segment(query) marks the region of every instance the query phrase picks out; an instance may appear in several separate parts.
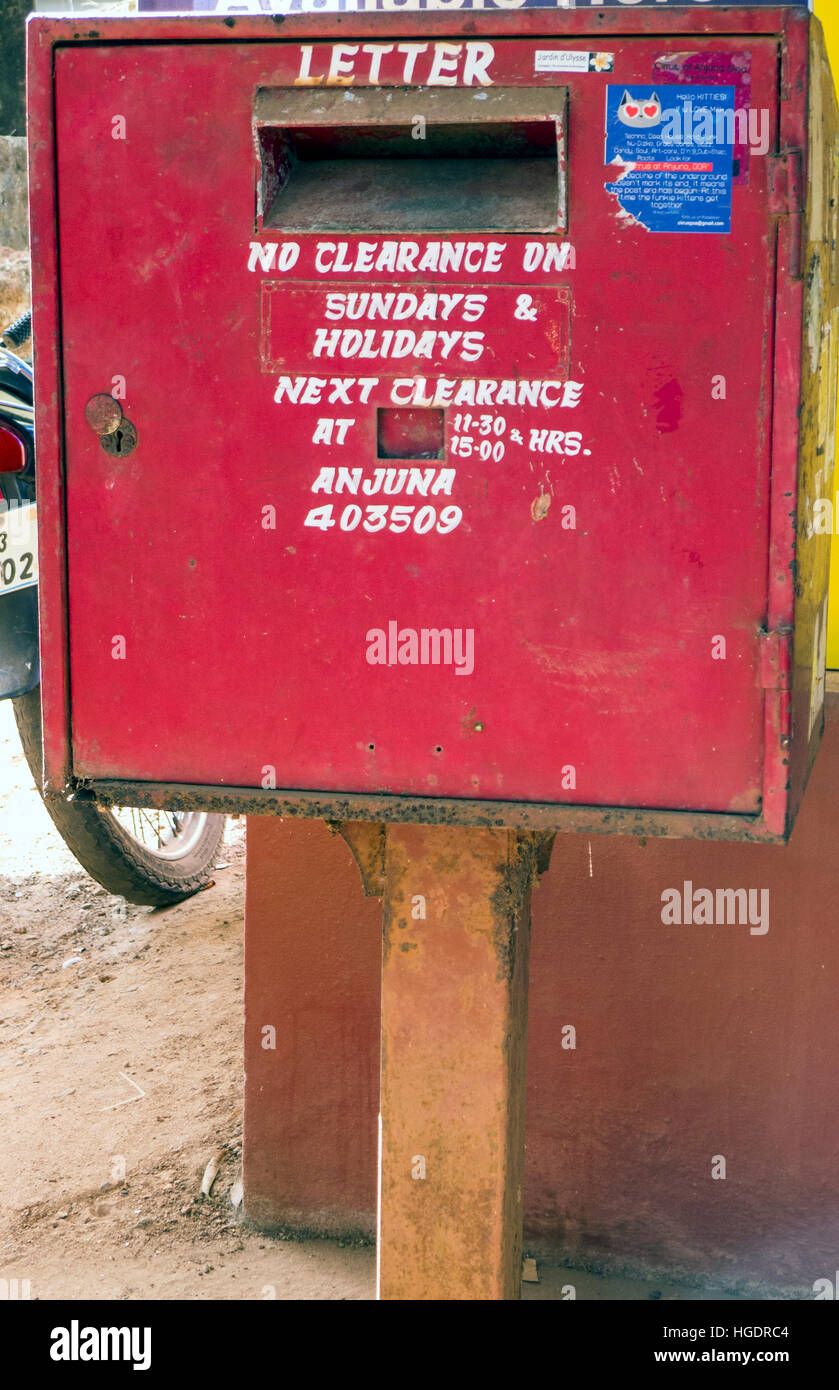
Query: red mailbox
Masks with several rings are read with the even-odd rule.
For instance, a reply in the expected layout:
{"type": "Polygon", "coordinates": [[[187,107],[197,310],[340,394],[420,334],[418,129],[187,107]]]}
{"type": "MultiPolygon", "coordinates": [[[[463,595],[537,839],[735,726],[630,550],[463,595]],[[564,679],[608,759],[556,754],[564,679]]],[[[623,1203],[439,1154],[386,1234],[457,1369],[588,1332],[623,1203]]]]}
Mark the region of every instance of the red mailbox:
{"type": "Polygon", "coordinates": [[[822,728],[828,540],[813,522],[817,499],[830,497],[835,428],[837,120],[820,28],[801,8],[457,11],[30,21],[32,231],[38,411],[46,790],[116,801],[361,819],[778,839],[788,836],[822,728]]]}

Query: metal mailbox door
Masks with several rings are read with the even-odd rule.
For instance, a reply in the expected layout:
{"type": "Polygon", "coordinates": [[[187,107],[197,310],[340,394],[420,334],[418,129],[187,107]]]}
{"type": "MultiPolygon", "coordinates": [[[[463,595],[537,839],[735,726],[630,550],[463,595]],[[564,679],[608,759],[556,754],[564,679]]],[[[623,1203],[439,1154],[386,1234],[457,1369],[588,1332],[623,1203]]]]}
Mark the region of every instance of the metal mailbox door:
{"type": "MultiPolygon", "coordinates": [[[[624,204],[617,164],[605,162],[618,104],[644,107],[730,82],[684,76],[684,35],[620,37],[583,70],[555,71],[550,53],[591,45],[540,37],[437,40],[426,25],[416,43],[372,35],[331,42],[127,43],[58,47],[55,58],[72,763],[76,779],[445,797],[756,814],[762,794],[764,722],[759,633],[766,619],[776,230],[766,154],[747,149],[731,170],[731,230],[651,229],[624,204]],[[116,392],[131,429],[100,437],[84,416],[92,396],[116,392]]],[[[707,68],[742,73],[776,149],[779,76],[775,38],[690,35],[689,49],[707,68]]]]}

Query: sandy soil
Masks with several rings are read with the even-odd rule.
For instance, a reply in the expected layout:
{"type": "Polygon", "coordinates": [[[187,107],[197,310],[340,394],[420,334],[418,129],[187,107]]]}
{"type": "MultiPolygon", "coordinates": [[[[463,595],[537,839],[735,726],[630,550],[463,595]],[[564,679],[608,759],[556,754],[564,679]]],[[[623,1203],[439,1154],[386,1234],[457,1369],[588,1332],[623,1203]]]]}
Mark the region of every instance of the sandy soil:
{"type": "Polygon", "coordinates": [[[243,1230],[229,1196],[241,1159],[241,1056],[244,821],[230,821],[214,885],[183,905],[161,910],[134,907],[108,895],[83,872],[59,838],[36,794],[19,747],[10,704],[0,703],[0,1199],[0,1278],[29,1279],[33,1298],[368,1298],[373,1293],[374,1261],[371,1249],[282,1242],[243,1230]],[[198,1196],[205,1165],[216,1154],[222,1155],[218,1176],[209,1199],[198,1196]]]}

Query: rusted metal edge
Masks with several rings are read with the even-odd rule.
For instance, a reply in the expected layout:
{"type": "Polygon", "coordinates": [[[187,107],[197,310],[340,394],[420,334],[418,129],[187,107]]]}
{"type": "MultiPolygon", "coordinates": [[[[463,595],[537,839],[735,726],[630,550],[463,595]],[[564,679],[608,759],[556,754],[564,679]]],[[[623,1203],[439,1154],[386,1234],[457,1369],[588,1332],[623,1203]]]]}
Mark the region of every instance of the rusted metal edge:
{"type": "MultiPolygon", "coordinates": [[[[384,898],[386,887],[387,826],[381,822],[354,821],[350,822],[338,822],[328,821],[330,832],[340,834],[349,846],[359,871],[365,897],[384,898]]],[[[535,880],[548,870],[555,837],[554,832],[536,831],[523,831],[518,834],[515,849],[516,871],[524,875],[523,880],[528,890],[535,880]]]]}
{"type": "Polygon", "coordinates": [[[360,11],[222,15],[206,12],[177,15],[148,13],[129,17],[93,15],[83,21],[78,15],[61,17],[44,14],[30,15],[28,22],[43,43],[78,44],[125,42],[255,42],[311,36],[315,26],[319,40],[377,33],[409,37],[430,28],[437,35],[462,34],[469,38],[486,36],[522,38],[539,37],[547,34],[619,38],[654,33],[658,35],[782,35],[789,27],[792,18],[808,17],[803,0],[801,9],[788,7],[730,10],[723,1],[707,10],[655,10],[653,23],[650,9],[566,10],[535,9],[508,11],[360,11]]]}
{"type": "Polygon", "coordinates": [[[56,162],[54,119],[53,53],[49,42],[43,43],[37,26],[29,26],[27,48],[27,119],[29,190],[30,253],[33,270],[32,281],[33,350],[36,383],[34,413],[37,440],[40,662],[49,679],[42,682],[43,732],[43,787],[58,794],[71,777],[69,645],[63,416],[63,382],[56,162]]]}
{"type": "Polygon", "coordinates": [[[386,827],[381,822],[363,821],[347,821],[343,822],[328,822],[330,830],[341,835],[349,846],[359,870],[365,897],[380,898],[384,896],[386,864],[386,827]]]}
{"type": "Polygon", "coordinates": [[[771,631],[763,630],[759,631],[760,674],[761,686],[765,691],[791,690],[792,653],[793,627],[787,626],[771,631]]]}
{"type": "Polygon", "coordinates": [[[322,819],[334,823],[354,822],[442,824],[572,833],[599,833],[656,837],[767,842],[783,842],[786,836],[767,827],[762,817],[727,813],[651,810],[618,807],[564,806],[551,803],[491,802],[449,798],[429,798],[381,794],[317,792],[120,781],[89,781],[72,788],[73,795],[111,805],[212,811],[227,814],[297,816],[322,819]]]}
{"type": "Polygon", "coordinates": [[[777,224],[774,327],[771,347],[772,397],[769,418],[771,437],[767,603],[760,663],[765,692],[762,818],[769,834],[786,840],[794,817],[790,801],[789,750],[792,738],[792,707],[787,668],[792,652],[785,635],[795,622],[796,519],[788,498],[796,493],[800,456],[800,370],[804,348],[803,213],[797,210],[807,185],[807,167],[810,37],[811,15],[790,9],[781,48],[782,75],[778,133],[779,159],[768,173],[780,178],[777,224]]]}
{"type": "Polygon", "coordinates": [[[804,184],[805,154],[802,150],[784,150],[780,153],[767,155],[768,189],[768,208],[771,215],[792,215],[804,213],[806,206],[806,190],[804,184]]]}

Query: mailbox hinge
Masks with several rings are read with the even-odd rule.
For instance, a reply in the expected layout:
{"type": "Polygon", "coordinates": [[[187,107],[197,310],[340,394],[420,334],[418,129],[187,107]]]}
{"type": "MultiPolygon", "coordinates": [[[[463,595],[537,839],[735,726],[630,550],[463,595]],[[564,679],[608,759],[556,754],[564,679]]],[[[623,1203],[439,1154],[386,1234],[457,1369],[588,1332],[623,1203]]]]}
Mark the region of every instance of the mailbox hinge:
{"type": "Polygon", "coordinates": [[[804,160],[802,150],[789,150],[767,156],[769,209],[770,213],[781,216],[800,214],[805,211],[805,192],[803,184],[804,160]]]}
{"type": "Polygon", "coordinates": [[[768,691],[779,690],[789,690],[791,686],[792,648],[792,627],[785,626],[770,630],[762,629],[758,633],[760,657],[760,678],[761,688],[768,691]]]}
{"type": "Polygon", "coordinates": [[[801,150],[788,150],[781,153],[767,156],[768,170],[768,200],[770,213],[779,218],[779,264],[784,267],[794,280],[803,280],[804,268],[804,222],[806,203],[806,189],[804,185],[805,158],[801,150]]]}

